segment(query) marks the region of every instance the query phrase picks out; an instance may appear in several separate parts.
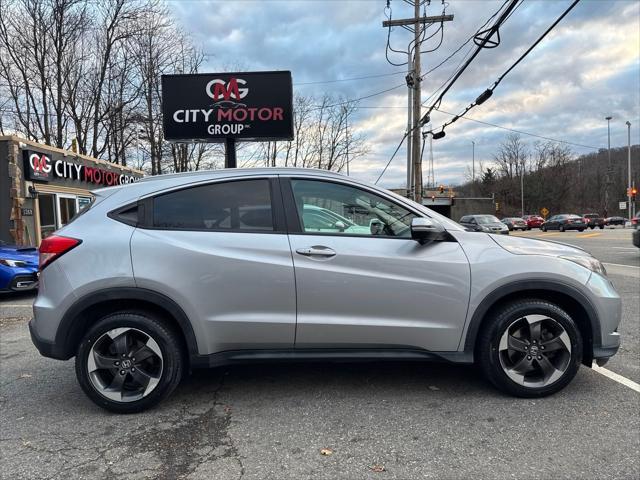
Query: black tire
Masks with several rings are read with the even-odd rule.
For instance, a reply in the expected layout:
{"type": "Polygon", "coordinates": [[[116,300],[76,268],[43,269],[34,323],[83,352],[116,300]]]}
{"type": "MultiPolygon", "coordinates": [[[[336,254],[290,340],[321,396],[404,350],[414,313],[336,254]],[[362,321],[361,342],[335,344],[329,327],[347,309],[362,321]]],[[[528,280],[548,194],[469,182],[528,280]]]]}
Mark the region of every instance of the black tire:
{"type": "Polygon", "coordinates": [[[526,227],[526,230],[531,230],[531,227],[527,226],[529,227],[526,227]]]}
{"type": "Polygon", "coordinates": [[[565,230],[565,227],[562,225],[559,226],[559,231],[562,232],[566,231],[565,230]]]}
{"type": "Polygon", "coordinates": [[[578,229],[580,233],[581,232],[582,232],[586,229],[578,229]]]}
{"type": "Polygon", "coordinates": [[[582,359],[583,344],[580,332],[573,320],[565,311],[556,305],[544,300],[531,298],[515,301],[505,305],[493,313],[479,334],[476,346],[476,359],[484,375],[495,387],[504,392],[518,397],[531,398],[544,397],[558,392],[571,382],[578,370],[582,359]],[[508,376],[500,361],[499,342],[506,329],[510,327],[518,319],[536,314],[545,316],[561,325],[569,337],[571,345],[571,352],[566,364],[566,368],[560,377],[548,385],[537,387],[525,386],[517,383],[508,376]]]}
{"type": "Polygon", "coordinates": [[[544,232],[548,231],[547,230],[547,227],[546,226],[543,226],[539,228],[544,232]]]}
{"type": "Polygon", "coordinates": [[[604,229],[604,225],[600,225],[599,227],[600,229],[604,229]]]}
{"type": "Polygon", "coordinates": [[[594,226],[589,226],[588,228],[592,229],[592,230],[596,227],[594,226]]]}
{"type": "Polygon", "coordinates": [[[167,397],[176,387],[182,378],[185,366],[185,355],[178,334],[167,324],[163,320],[145,312],[119,312],[105,316],[89,329],[82,340],[78,348],[75,360],[75,368],[78,381],[82,389],[93,402],[99,406],[115,413],[136,413],[152,407],[167,397]],[[143,333],[155,341],[162,355],[161,360],[161,371],[158,382],[150,392],[138,400],[130,401],[115,401],[105,397],[93,384],[88,371],[88,357],[95,342],[99,340],[105,333],[117,328],[128,328],[132,328],[143,333]]]}

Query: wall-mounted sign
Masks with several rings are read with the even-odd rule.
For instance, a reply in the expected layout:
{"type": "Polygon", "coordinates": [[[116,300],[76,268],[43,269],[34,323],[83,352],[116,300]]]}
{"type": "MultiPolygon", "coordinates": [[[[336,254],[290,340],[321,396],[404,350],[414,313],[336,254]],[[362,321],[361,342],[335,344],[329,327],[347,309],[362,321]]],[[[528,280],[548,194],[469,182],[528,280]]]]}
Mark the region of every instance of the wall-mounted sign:
{"type": "Polygon", "coordinates": [[[21,215],[24,216],[33,216],[33,209],[31,208],[21,208],[21,215]]]}
{"type": "Polygon", "coordinates": [[[60,159],[53,161],[49,155],[38,152],[23,150],[26,176],[27,180],[48,182],[55,178],[72,180],[100,185],[112,186],[131,183],[138,180],[137,176],[124,174],[117,171],[108,170],[103,168],[93,167],[64,159],[60,159]]]}
{"type": "Polygon", "coordinates": [[[47,155],[42,153],[30,151],[24,151],[25,169],[28,180],[49,181],[52,177],[52,163],[51,158],[47,155]]]}
{"type": "Polygon", "coordinates": [[[166,140],[175,141],[197,140],[204,141],[222,141],[226,138],[233,138],[239,140],[264,140],[293,139],[292,79],[289,70],[275,72],[256,72],[205,74],[162,75],[162,101],[164,136],[166,140]]]}

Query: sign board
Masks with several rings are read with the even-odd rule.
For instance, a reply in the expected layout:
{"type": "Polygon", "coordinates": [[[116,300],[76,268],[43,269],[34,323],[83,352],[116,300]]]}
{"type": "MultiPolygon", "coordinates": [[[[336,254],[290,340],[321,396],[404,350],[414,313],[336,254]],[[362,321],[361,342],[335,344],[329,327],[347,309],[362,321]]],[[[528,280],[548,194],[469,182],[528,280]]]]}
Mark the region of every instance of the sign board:
{"type": "Polygon", "coordinates": [[[48,182],[56,178],[72,180],[99,185],[112,186],[126,184],[134,182],[138,180],[137,176],[124,174],[116,171],[81,164],[67,158],[53,161],[50,156],[43,153],[29,150],[23,150],[25,176],[29,180],[43,182],[48,182]]]}
{"type": "Polygon", "coordinates": [[[251,72],[162,75],[162,104],[164,136],[167,141],[187,141],[220,142],[230,138],[247,141],[272,140],[293,140],[293,116],[291,71],[275,71],[273,72],[251,72]]]}
{"type": "Polygon", "coordinates": [[[21,208],[21,215],[24,216],[33,216],[33,209],[31,208],[21,208]]]}
{"type": "Polygon", "coordinates": [[[627,208],[627,202],[622,201],[620,202],[619,203],[619,209],[622,210],[626,210],[627,208]]]}
{"type": "Polygon", "coordinates": [[[549,213],[549,210],[545,207],[543,207],[540,211],[541,214],[545,219],[549,213]]]}

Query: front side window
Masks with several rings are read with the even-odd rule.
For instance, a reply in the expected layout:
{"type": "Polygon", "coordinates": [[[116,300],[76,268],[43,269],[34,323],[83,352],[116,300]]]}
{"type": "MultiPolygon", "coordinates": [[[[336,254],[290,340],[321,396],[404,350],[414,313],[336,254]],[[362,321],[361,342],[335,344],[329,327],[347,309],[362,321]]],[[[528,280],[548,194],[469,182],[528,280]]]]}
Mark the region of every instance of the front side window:
{"type": "Polygon", "coordinates": [[[269,181],[265,179],[252,180],[232,181],[188,188],[158,196],[153,200],[153,226],[157,228],[174,229],[246,231],[274,231],[269,181]]]}
{"type": "Polygon", "coordinates": [[[404,237],[411,238],[411,220],[417,216],[405,208],[372,193],[350,186],[329,182],[310,180],[293,180],[291,182],[298,213],[304,233],[361,235],[369,236],[404,237]]]}
{"type": "Polygon", "coordinates": [[[485,215],[483,216],[478,216],[477,219],[478,224],[482,224],[499,223],[499,221],[496,216],[490,215],[485,215]]]}

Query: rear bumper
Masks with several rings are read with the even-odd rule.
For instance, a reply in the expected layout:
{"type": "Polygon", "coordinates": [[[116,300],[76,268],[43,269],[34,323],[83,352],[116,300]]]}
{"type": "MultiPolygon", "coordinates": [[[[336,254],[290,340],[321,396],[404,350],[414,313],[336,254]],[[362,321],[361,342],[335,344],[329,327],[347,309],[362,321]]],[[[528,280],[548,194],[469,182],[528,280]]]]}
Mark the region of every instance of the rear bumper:
{"type": "Polygon", "coordinates": [[[65,360],[69,358],[55,343],[47,341],[38,336],[33,327],[33,319],[29,323],[29,330],[32,342],[42,356],[56,359],[65,360]]]}

